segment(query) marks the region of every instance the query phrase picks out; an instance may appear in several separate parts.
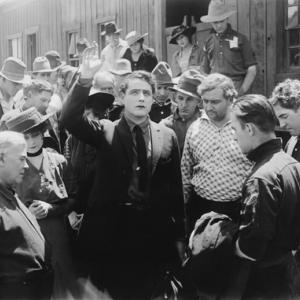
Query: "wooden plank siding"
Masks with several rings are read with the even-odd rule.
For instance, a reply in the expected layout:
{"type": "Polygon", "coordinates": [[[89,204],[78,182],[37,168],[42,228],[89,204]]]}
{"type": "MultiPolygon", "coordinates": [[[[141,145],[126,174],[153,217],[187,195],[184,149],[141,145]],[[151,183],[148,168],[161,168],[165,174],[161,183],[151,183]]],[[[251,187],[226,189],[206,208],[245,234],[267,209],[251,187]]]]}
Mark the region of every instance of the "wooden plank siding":
{"type": "MultiPolygon", "coordinates": [[[[155,49],[159,60],[169,60],[173,49],[167,43],[171,28],[166,29],[166,0],[21,0],[12,0],[0,7],[0,60],[3,61],[8,55],[8,37],[17,34],[21,34],[22,40],[22,58],[27,64],[27,35],[35,29],[37,34],[37,55],[43,55],[47,50],[56,49],[61,55],[63,60],[67,60],[67,32],[72,31],[78,31],[79,37],[86,37],[89,41],[98,40],[98,31],[97,24],[111,20],[115,20],[118,26],[122,28],[121,37],[124,38],[129,31],[136,30],[140,32],[149,34],[145,41],[148,46],[155,49]]],[[[237,11],[229,19],[233,28],[244,34],[249,38],[257,57],[259,72],[252,91],[269,95],[279,77],[279,72],[284,73],[280,66],[283,65],[278,57],[278,47],[282,47],[282,43],[278,28],[277,15],[282,14],[281,3],[286,0],[222,0],[231,6],[237,11]]],[[[206,24],[197,23],[199,31],[198,38],[203,39],[208,28],[206,24]]],[[[200,45],[204,42],[198,41],[200,45]]]]}

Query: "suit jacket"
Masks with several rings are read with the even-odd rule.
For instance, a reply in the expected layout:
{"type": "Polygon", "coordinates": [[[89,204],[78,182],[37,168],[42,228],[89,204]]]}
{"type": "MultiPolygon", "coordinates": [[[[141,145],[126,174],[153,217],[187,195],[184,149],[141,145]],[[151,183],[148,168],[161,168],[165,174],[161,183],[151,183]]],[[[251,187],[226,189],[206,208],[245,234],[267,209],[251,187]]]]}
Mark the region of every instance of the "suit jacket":
{"type": "Polygon", "coordinates": [[[133,141],[129,127],[124,117],[114,123],[108,120],[92,121],[83,118],[84,105],[89,93],[89,88],[76,84],[69,96],[62,111],[61,120],[63,126],[71,132],[74,136],[97,149],[96,168],[96,173],[89,200],[89,207],[81,231],[84,247],[89,253],[90,258],[94,256],[100,257],[99,252],[114,253],[129,253],[134,257],[142,254],[154,258],[165,258],[171,256],[172,247],[176,239],[184,238],[184,214],[179,152],[175,132],[165,126],[150,122],[150,128],[152,144],[152,156],[149,209],[145,211],[138,211],[128,209],[121,204],[128,198],[128,189],[132,173],[133,153],[133,141]]]}

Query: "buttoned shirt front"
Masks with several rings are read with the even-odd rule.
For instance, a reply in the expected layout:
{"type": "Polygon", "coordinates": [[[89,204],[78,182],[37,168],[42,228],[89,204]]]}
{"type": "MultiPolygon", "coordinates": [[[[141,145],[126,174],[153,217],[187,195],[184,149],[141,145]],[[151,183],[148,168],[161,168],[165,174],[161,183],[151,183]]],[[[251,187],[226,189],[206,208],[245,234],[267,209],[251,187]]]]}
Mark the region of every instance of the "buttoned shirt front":
{"type": "Polygon", "coordinates": [[[0,185],[0,280],[17,280],[22,277],[31,272],[43,270],[50,261],[49,250],[35,218],[24,205],[16,196],[13,190],[2,185],[0,185]]]}
{"type": "Polygon", "coordinates": [[[208,200],[222,202],[235,201],[241,197],[241,193],[242,185],[252,165],[242,153],[239,146],[234,138],[234,133],[229,121],[220,128],[210,121],[207,115],[203,113],[203,116],[196,120],[189,128],[186,137],[181,163],[182,177],[185,201],[187,202],[193,189],[200,196],[208,200]]]}
{"type": "Polygon", "coordinates": [[[119,39],[119,43],[116,47],[112,47],[110,43],[102,50],[101,54],[101,58],[103,61],[102,71],[111,71],[111,70],[116,68],[116,61],[120,59],[124,54],[128,46],[127,42],[121,39],[119,39]]]}
{"type": "Polygon", "coordinates": [[[249,67],[257,64],[253,50],[249,41],[246,37],[231,28],[229,23],[227,29],[222,33],[217,33],[213,28],[204,45],[204,55],[201,64],[201,68],[203,72],[208,74],[213,73],[220,73],[229,77],[234,80],[239,80],[244,78],[249,67]]]}

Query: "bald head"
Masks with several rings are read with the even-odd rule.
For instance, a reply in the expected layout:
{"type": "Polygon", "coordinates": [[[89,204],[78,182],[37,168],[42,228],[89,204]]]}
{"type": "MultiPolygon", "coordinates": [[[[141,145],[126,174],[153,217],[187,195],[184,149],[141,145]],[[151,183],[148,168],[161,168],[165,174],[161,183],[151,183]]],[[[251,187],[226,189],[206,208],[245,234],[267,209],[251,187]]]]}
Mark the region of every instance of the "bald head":
{"type": "Polygon", "coordinates": [[[20,133],[9,131],[0,132],[0,183],[6,186],[14,186],[20,183],[23,179],[24,174],[25,170],[28,166],[26,162],[26,155],[27,147],[26,142],[23,135],[20,133]]]}
{"type": "Polygon", "coordinates": [[[111,73],[102,71],[97,73],[96,73],[93,80],[93,87],[94,89],[99,91],[100,92],[104,92],[108,93],[113,94],[115,85],[115,81],[114,77],[111,73]]]}

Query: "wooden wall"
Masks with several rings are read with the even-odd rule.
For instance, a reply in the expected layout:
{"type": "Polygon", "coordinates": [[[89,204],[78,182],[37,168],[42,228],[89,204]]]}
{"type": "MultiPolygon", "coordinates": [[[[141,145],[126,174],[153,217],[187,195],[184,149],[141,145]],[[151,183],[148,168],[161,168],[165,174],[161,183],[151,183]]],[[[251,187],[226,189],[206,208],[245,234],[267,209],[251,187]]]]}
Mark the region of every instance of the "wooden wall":
{"type": "MultiPolygon", "coordinates": [[[[123,38],[130,30],[137,30],[143,33],[148,31],[149,35],[145,42],[151,47],[155,48],[159,59],[168,59],[167,54],[165,26],[165,0],[21,0],[23,1],[13,0],[0,8],[0,61],[8,56],[8,42],[7,37],[14,34],[21,33],[23,42],[23,59],[26,63],[26,34],[37,31],[37,55],[42,55],[48,50],[56,48],[65,60],[67,53],[67,32],[71,30],[78,30],[81,37],[85,37],[89,40],[97,40],[97,23],[115,19],[117,23],[123,30],[121,34],[123,38]]],[[[223,0],[236,9],[237,13],[230,18],[231,25],[250,39],[258,61],[258,75],[253,88],[253,92],[262,93],[268,95],[274,86],[276,74],[276,4],[277,0],[223,0]]]]}

